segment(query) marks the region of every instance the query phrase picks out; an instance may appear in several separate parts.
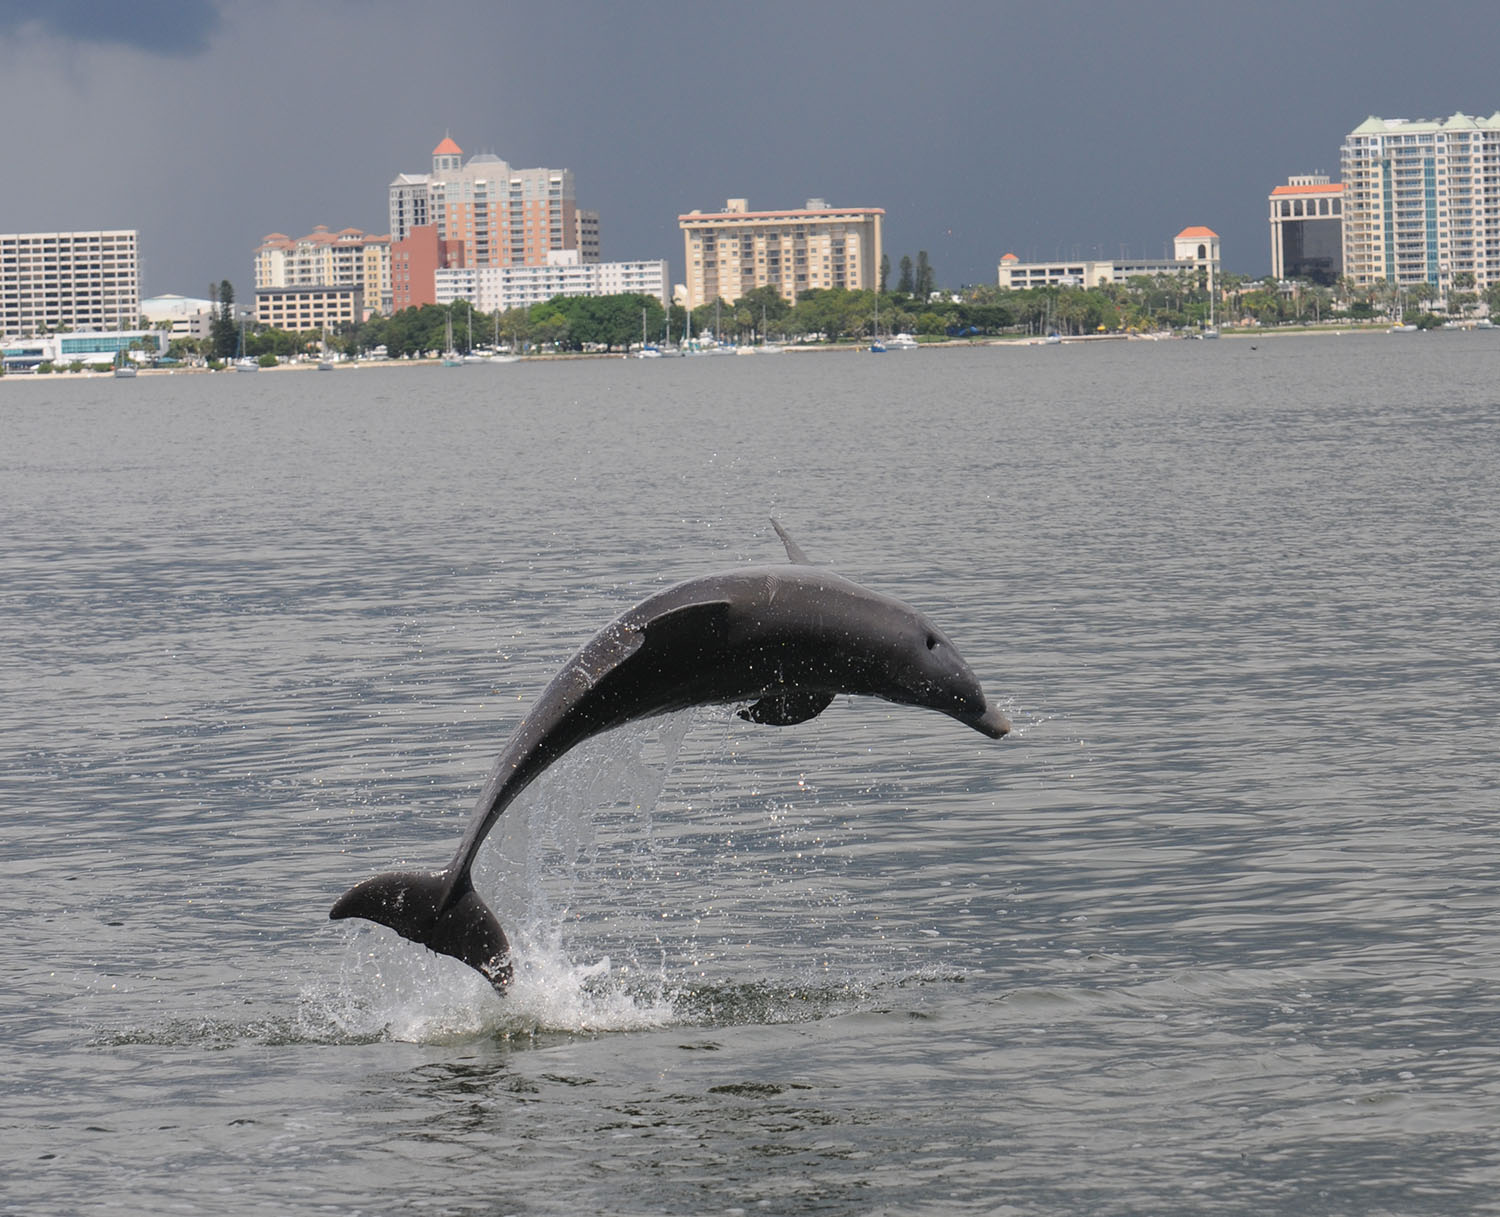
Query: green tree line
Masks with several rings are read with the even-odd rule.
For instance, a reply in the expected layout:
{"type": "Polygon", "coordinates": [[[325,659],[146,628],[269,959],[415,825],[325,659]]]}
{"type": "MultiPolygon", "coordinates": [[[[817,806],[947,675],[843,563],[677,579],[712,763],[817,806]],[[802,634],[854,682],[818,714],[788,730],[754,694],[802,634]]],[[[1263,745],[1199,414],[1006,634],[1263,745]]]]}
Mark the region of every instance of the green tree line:
{"type": "MultiPolygon", "coordinates": [[[[689,335],[745,344],[764,340],[858,342],[880,333],[908,332],[931,338],[1055,332],[1065,334],[1193,328],[1209,323],[1209,290],[1201,275],[1191,271],[1158,274],[1091,288],[1055,285],[1013,291],[985,284],[954,293],[914,290],[929,267],[921,256],[915,265],[904,258],[896,291],[829,288],[807,290],[792,304],[773,286],[758,287],[731,303],[720,299],[696,307],[690,316],[677,304],[666,310],[654,296],[631,294],[597,297],[559,297],[525,308],[483,314],[462,299],[449,306],[430,304],[371,319],[326,336],[327,345],[354,357],[382,346],[392,358],[416,357],[444,350],[450,317],[454,347],[461,353],[496,344],[516,350],[623,352],[643,341],[674,343],[689,335]],[[902,290],[909,270],[913,291],[902,290]]],[[[1251,321],[1265,326],[1387,318],[1439,325],[1437,290],[1428,284],[1399,288],[1384,282],[1357,287],[1344,280],[1330,287],[1307,283],[1284,285],[1226,273],[1216,281],[1212,316],[1220,325],[1251,321]]],[[[240,353],[241,332],[232,315],[233,291],[227,281],[216,287],[219,305],[208,341],[175,341],[173,355],[198,354],[226,361],[240,353]]],[[[326,339],[322,333],[246,328],[243,353],[268,360],[316,354],[326,339]]],[[[1478,292],[1471,278],[1458,277],[1446,303],[1450,316],[1472,316],[1482,303],[1500,317],[1500,283],[1478,292]]]]}

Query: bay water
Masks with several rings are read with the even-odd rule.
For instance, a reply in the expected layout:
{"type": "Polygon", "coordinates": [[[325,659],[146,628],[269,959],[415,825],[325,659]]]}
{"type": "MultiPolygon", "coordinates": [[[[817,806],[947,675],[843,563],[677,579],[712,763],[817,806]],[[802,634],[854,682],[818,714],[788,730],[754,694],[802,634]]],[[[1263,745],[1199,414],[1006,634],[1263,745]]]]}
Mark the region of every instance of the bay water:
{"type": "Polygon", "coordinates": [[[0,382],[0,1211],[19,1213],[1441,1214],[1500,1210],[1500,661],[1500,339],[1489,331],[656,360],[601,361],[0,382]],[[569,653],[619,611],[670,582],[781,555],[773,514],[815,560],[924,609],[948,633],[1017,730],[997,743],[933,713],[848,697],[800,727],[758,728],[719,706],[634,725],[589,742],[552,769],[500,821],[476,877],[519,952],[511,994],[379,927],[326,920],[335,897],[375,871],[445,863],[502,741],[569,653]]]}

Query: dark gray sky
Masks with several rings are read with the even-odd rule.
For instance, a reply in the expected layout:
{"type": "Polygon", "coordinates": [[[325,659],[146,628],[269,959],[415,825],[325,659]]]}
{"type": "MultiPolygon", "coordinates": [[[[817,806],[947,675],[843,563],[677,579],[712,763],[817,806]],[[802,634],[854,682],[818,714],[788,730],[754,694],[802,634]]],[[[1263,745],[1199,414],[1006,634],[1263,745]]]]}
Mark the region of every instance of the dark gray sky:
{"type": "Polygon", "coordinates": [[[1204,223],[1221,234],[1227,269],[1258,274],[1270,269],[1266,195],[1289,174],[1337,170],[1341,138],[1368,115],[1426,117],[1500,110],[1500,5],[1493,0],[1402,0],[1082,3],[759,0],[751,4],[538,0],[263,0],[233,4],[202,0],[0,0],[1,231],[136,227],[141,233],[146,292],[200,295],[223,276],[248,293],[254,247],[272,230],[299,236],[319,224],[387,231],[386,186],[398,171],[423,171],[446,131],[469,153],[492,150],[514,165],[573,169],[581,205],[601,212],[605,258],[668,258],[675,281],[683,277],[678,213],[744,195],[756,209],[800,206],[807,197],[884,209],[890,257],[927,250],[942,286],[993,280],[998,257],[1158,255],[1181,226],[1204,223]]]}

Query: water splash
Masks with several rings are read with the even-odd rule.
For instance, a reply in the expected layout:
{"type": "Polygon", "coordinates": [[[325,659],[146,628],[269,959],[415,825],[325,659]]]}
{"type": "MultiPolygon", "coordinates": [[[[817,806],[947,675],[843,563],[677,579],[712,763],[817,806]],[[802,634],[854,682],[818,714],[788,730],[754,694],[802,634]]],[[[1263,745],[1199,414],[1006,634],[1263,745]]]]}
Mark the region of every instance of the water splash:
{"type": "MultiPolygon", "coordinates": [[[[800,1021],[873,1006],[909,973],[910,957],[869,931],[877,920],[862,913],[852,873],[868,861],[851,814],[822,804],[819,775],[807,771],[809,742],[757,733],[752,749],[730,707],[707,707],[624,726],[581,745],[548,770],[501,818],[477,862],[474,881],[510,938],[515,978],[502,1000],[472,971],[374,927],[346,925],[346,958],[333,992],[311,1002],[340,1035],[424,1041],[487,1035],[509,1037],[644,1030],[675,1024],[800,1021]],[[686,783],[666,788],[672,767],[694,723],[705,726],[686,783]],[[670,823],[670,831],[657,832],[657,814],[670,823]]],[[[844,796],[863,806],[872,793],[862,773],[837,775],[844,796]]]]}

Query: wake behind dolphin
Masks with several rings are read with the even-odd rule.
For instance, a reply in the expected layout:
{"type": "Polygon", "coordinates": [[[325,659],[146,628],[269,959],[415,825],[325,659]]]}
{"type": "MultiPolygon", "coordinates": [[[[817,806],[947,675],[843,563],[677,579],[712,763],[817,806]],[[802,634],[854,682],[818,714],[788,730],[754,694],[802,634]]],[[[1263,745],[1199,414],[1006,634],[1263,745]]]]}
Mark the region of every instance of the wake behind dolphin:
{"type": "Polygon", "coordinates": [[[388,872],[365,880],[338,898],[330,918],[361,917],[392,928],[404,937],[465,962],[503,993],[512,976],[508,939],[472,885],[472,869],[479,850],[501,813],[547,767],[584,739],[633,720],[709,703],[747,703],[738,713],[748,721],[783,726],[807,721],[822,712],[839,693],[868,695],[940,711],[994,739],[1006,735],[1011,724],[985,696],[978,681],[946,636],[919,611],[811,564],[777,521],[771,521],[788,552],[790,564],[747,567],[684,582],[654,594],[616,618],[569,660],[513,732],[481,792],[473,817],[452,861],[439,872],[388,872]]]}

